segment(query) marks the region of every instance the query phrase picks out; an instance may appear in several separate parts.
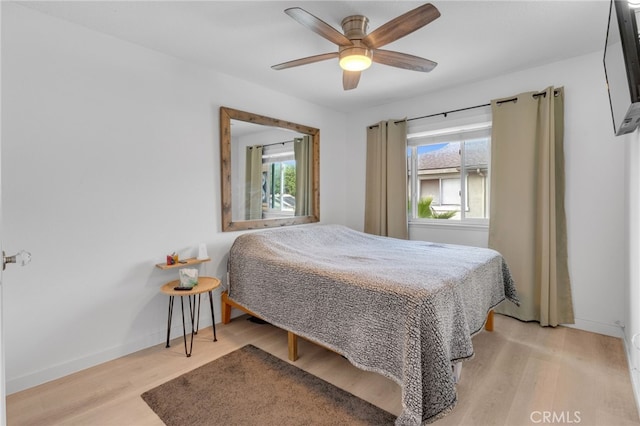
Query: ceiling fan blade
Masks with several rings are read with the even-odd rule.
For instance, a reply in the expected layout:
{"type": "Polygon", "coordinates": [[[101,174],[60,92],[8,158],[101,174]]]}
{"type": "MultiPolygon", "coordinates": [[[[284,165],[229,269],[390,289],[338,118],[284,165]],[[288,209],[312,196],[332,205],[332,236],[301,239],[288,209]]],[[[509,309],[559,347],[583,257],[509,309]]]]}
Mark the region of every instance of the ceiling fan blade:
{"type": "Polygon", "coordinates": [[[271,68],[275,70],[280,70],[294,67],[313,63],[331,59],[339,57],[339,52],[330,52],[332,53],[327,53],[303,58],[286,62],[280,64],[274,65],[271,68]]]}
{"type": "Polygon", "coordinates": [[[296,7],[285,9],[285,13],[286,13],[301,24],[331,42],[340,46],[352,46],[353,44],[346,36],[328,24],[303,9],[296,7]]]}
{"type": "Polygon", "coordinates": [[[439,17],[440,13],[436,7],[429,3],[427,3],[404,14],[384,24],[365,37],[362,42],[371,48],[379,48],[409,34],[426,25],[439,17]]]}
{"type": "Polygon", "coordinates": [[[361,74],[361,71],[348,71],[344,70],[343,73],[343,88],[345,91],[355,89],[358,85],[361,74]]]}
{"type": "Polygon", "coordinates": [[[422,72],[430,72],[437,64],[437,63],[427,59],[412,55],[393,51],[374,49],[372,59],[374,62],[399,68],[422,72]]]}

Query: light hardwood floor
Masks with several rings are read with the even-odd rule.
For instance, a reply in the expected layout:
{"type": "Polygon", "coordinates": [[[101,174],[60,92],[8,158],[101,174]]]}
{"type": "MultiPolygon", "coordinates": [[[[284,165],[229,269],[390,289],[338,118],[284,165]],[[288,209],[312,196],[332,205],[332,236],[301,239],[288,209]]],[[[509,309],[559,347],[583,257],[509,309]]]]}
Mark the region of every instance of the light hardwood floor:
{"type": "MultiPolygon", "coordinates": [[[[622,340],[564,327],[552,329],[496,315],[494,332],[482,332],[474,338],[475,357],[464,364],[458,390],[459,403],[450,414],[437,421],[435,425],[503,425],[556,424],[619,426],[640,424],[634,400],[622,340]]],[[[252,323],[243,316],[233,320],[229,325],[217,325],[218,342],[212,342],[212,328],[202,329],[195,339],[192,358],[186,358],[181,338],[172,341],[172,347],[168,349],[162,344],[9,396],[7,400],[8,425],[163,425],[159,419],[140,397],[143,392],[247,344],[252,344],[283,359],[287,360],[287,333],[272,326],[252,323]]],[[[351,366],[342,356],[300,339],[297,366],[395,414],[401,410],[399,385],[377,374],[363,371],[351,366]]],[[[223,425],[223,414],[210,413],[220,418],[223,425]]]]}

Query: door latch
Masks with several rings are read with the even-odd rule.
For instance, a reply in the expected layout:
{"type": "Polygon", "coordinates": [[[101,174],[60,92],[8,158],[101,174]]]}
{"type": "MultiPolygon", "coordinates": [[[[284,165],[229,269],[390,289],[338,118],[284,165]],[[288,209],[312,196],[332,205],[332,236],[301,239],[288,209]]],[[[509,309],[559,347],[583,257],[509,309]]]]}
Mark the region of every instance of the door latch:
{"type": "Polygon", "coordinates": [[[2,253],[2,270],[5,270],[7,264],[14,263],[21,264],[19,265],[24,266],[29,263],[30,263],[31,259],[31,253],[24,250],[21,251],[12,256],[6,256],[4,250],[2,253]]]}

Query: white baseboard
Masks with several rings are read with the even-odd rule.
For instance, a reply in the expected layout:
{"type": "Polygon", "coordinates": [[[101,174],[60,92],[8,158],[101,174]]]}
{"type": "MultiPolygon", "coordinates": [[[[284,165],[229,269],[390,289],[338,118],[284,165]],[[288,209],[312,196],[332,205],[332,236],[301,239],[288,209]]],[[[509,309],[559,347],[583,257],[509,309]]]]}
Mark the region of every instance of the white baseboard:
{"type": "Polygon", "coordinates": [[[628,364],[629,373],[630,377],[638,414],[640,417],[640,371],[632,365],[632,361],[631,351],[634,347],[631,343],[627,341],[626,334],[623,338],[624,347],[628,364]]]}
{"type": "MultiPolygon", "coordinates": [[[[6,387],[6,393],[7,395],[21,391],[65,376],[97,365],[138,351],[153,346],[166,343],[166,328],[144,336],[139,339],[130,341],[84,357],[78,358],[37,371],[15,378],[7,378],[6,387]]],[[[170,339],[183,336],[183,331],[181,322],[174,319],[171,330],[170,339]]],[[[206,320],[206,315],[200,317],[200,329],[206,328],[212,325],[211,319],[206,320]]],[[[189,330],[189,324],[186,329],[189,330]]]]}
{"type": "Polygon", "coordinates": [[[624,333],[622,327],[616,324],[611,324],[577,318],[575,318],[575,324],[561,324],[564,326],[568,327],[610,336],[620,338],[624,338],[624,333]]]}

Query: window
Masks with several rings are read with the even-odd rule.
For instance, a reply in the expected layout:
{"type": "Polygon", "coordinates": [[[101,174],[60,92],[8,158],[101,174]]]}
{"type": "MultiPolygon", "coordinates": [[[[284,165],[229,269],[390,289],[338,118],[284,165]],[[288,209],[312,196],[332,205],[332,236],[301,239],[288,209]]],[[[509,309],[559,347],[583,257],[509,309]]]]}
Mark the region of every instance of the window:
{"type": "Polygon", "coordinates": [[[285,143],[264,147],[262,160],[263,166],[262,177],[263,215],[294,215],[295,207],[296,183],[296,162],[295,164],[292,142],[285,142],[285,143]]]}
{"type": "Polygon", "coordinates": [[[442,220],[484,224],[488,223],[489,213],[490,140],[491,123],[482,123],[462,128],[449,129],[409,134],[407,151],[408,171],[407,187],[408,193],[408,212],[410,222],[442,220]]]}

